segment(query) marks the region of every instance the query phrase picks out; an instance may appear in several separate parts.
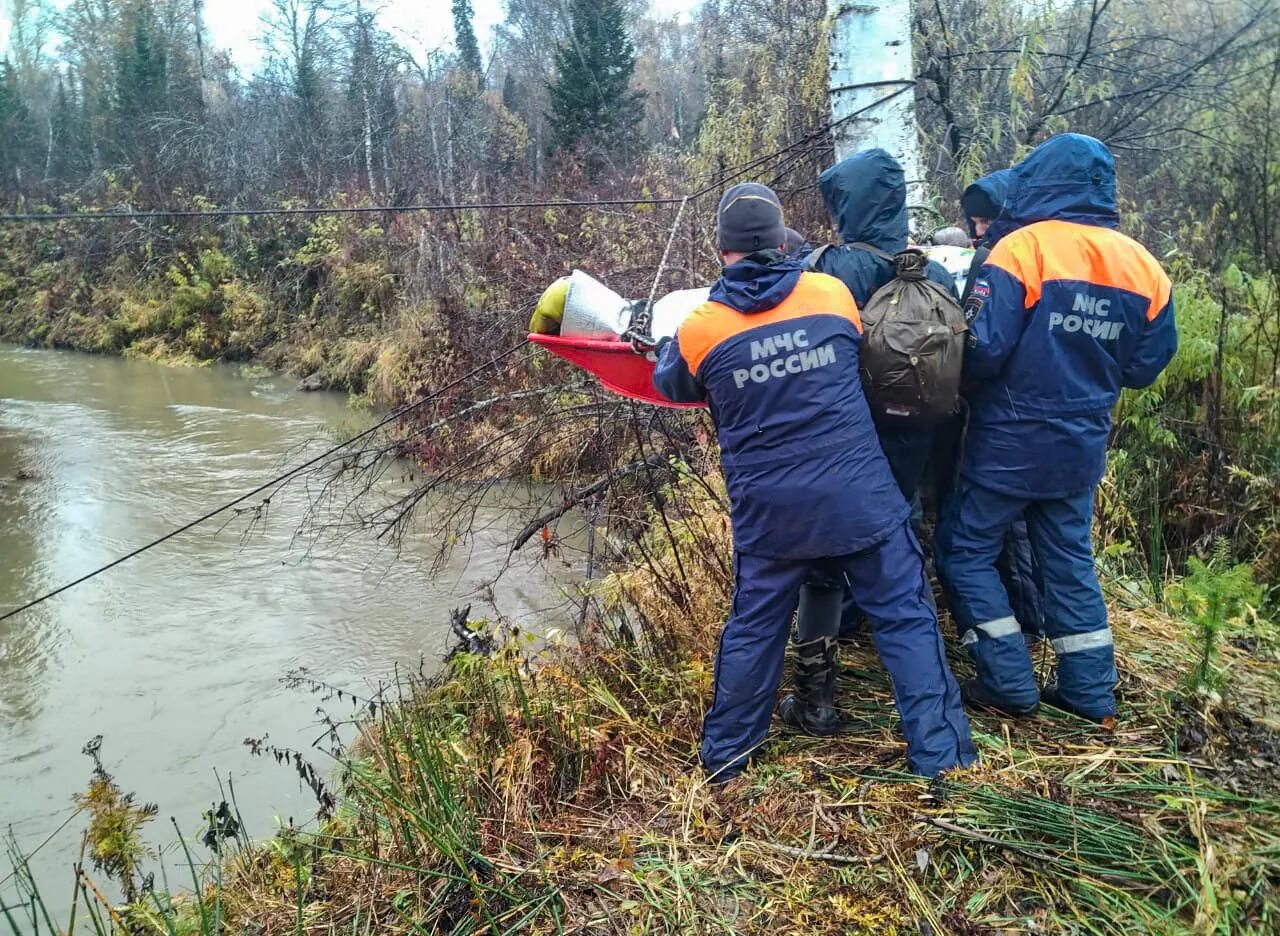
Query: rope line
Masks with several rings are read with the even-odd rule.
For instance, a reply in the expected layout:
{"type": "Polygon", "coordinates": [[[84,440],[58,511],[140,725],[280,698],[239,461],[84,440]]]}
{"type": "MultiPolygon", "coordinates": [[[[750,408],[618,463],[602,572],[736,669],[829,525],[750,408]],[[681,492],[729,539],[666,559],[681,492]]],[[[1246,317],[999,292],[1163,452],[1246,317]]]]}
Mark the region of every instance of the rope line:
{"type": "Polygon", "coordinates": [[[0,223],[48,223],[62,221],[85,221],[184,219],[279,216],[302,216],[422,213],[471,210],[508,210],[548,208],[632,207],[644,205],[680,205],[682,209],[688,201],[700,198],[756,167],[809,143],[846,122],[854,119],[907,91],[913,86],[911,82],[874,82],[866,86],[901,84],[897,89],[851,113],[822,125],[789,144],[722,174],[691,194],[676,196],[606,199],[556,199],[519,202],[430,203],[382,206],[349,206],[281,208],[223,208],[203,210],[109,210],[66,212],[24,212],[0,214],[0,223]]]}
{"type": "Polygon", "coordinates": [[[495,366],[529,344],[527,337],[511,348],[464,374],[428,395],[398,408],[374,425],[232,500],[96,569],[60,586],[0,615],[0,623],[116,567],[219,515],[280,484],[323,461],[428,403],[474,376],[495,366]]]}
{"type": "Polygon", "coordinates": [[[685,199],[675,196],[621,199],[549,200],[517,202],[411,204],[388,206],[349,206],[282,208],[227,208],[203,210],[168,210],[124,211],[110,210],[77,212],[23,213],[0,214],[0,222],[38,222],[171,219],[284,216],[349,215],[477,210],[509,210],[530,208],[635,206],[678,204],[685,199]]]}
{"type": "MultiPolygon", "coordinates": [[[[11,880],[18,876],[19,872],[44,848],[75,819],[82,811],[82,807],[77,807],[69,814],[59,826],[55,829],[38,845],[25,855],[16,852],[16,839],[14,839],[16,857],[14,861],[14,866],[10,873],[0,880],[0,887],[4,886],[11,880]]],[[[14,832],[11,825],[9,831],[11,838],[14,832]]]]}
{"type": "Polygon", "coordinates": [[[668,261],[673,244],[679,229],[682,218],[690,196],[687,196],[681,200],[653,281],[648,297],[647,308],[651,311],[656,296],[656,292],[668,261]]]}

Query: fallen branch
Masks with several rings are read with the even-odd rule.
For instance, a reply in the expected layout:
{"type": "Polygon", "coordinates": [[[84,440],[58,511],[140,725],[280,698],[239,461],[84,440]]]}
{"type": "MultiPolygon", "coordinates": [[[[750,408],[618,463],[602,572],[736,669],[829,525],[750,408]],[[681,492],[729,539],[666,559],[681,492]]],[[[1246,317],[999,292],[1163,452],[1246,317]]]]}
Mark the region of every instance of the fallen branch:
{"type": "Polygon", "coordinates": [[[493,637],[482,631],[472,630],[468,623],[471,607],[469,603],[464,609],[452,609],[450,617],[450,630],[459,641],[450,648],[445,657],[446,663],[462,652],[478,656],[487,657],[492,656],[495,646],[493,637]]]}
{"type": "Polygon", "coordinates": [[[803,849],[765,841],[758,841],[750,843],[786,856],[804,860],[825,861],[844,864],[856,864],[860,865],[877,863],[883,860],[884,855],[877,855],[868,857],[845,855],[834,852],[834,845],[825,849],[817,850],[803,849]]]}
{"type": "Polygon", "coordinates": [[[659,468],[666,464],[665,456],[653,455],[647,458],[633,462],[618,470],[602,476],[581,489],[569,493],[562,504],[545,512],[532,520],[522,529],[513,542],[510,553],[518,551],[540,530],[586,500],[610,487],[614,482],[630,476],[645,468],[659,468]]]}
{"type": "Polygon", "coordinates": [[[971,830],[959,825],[934,817],[920,816],[921,820],[942,830],[990,845],[1015,852],[1038,861],[1047,862],[1059,862],[1059,858],[1029,849],[1023,846],[1001,840],[989,835],[971,830]]]}

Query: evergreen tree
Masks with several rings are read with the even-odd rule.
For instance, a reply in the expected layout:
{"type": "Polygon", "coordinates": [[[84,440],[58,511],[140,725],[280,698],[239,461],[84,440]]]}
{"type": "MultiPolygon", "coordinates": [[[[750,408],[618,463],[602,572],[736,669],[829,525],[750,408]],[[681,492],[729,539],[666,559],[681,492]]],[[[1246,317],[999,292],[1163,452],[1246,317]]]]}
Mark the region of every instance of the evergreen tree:
{"type": "Polygon", "coordinates": [[[69,95],[66,81],[59,74],[56,94],[50,117],[50,150],[48,156],[47,174],[49,178],[61,182],[73,180],[79,167],[77,160],[80,154],[77,130],[78,117],[74,98],[74,82],[69,95]]]}
{"type": "Polygon", "coordinates": [[[624,6],[621,0],[572,0],[570,12],[571,28],[569,38],[556,52],[556,79],[549,85],[553,150],[571,149],[584,142],[594,165],[607,152],[628,152],[637,142],[639,125],[643,115],[643,93],[629,90],[636,60],[635,49],[627,33],[624,6]]]}
{"type": "Polygon", "coordinates": [[[517,113],[519,109],[519,91],[514,73],[508,69],[504,79],[502,91],[502,103],[505,108],[513,113],[517,113]]]}
{"type": "Polygon", "coordinates": [[[23,188],[23,176],[31,139],[30,115],[21,95],[16,72],[6,57],[0,64],[0,174],[0,190],[7,194],[20,194],[23,188]]]}
{"type": "Polygon", "coordinates": [[[478,87],[483,88],[484,82],[481,56],[474,30],[474,13],[470,0],[452,0],[452,10],[455,28],[456,44],[462,68],[474,76],[478,87]]]}
{"type": "Polygon", "coordinates": [[[162,135],[156,119],[171,113],[168,104],[168,60],[161,35],[148,5],[140,5],[125,40],[117,50],[109,129],[102,139],[105,149],[118,160],[131,166],[137,179],[150,186],[163,187],[159,177],[162,135]]]}
{"type": "Polygon", "coordinates": [[[155,26],[145,11],[140,11],[133,26],[131,40],[120,51],[117,62],[117,77],[115,106],[119,117],[125,120],[137,120],[166,111],[167,59],[163,45],[157,41],[155,26]]]}

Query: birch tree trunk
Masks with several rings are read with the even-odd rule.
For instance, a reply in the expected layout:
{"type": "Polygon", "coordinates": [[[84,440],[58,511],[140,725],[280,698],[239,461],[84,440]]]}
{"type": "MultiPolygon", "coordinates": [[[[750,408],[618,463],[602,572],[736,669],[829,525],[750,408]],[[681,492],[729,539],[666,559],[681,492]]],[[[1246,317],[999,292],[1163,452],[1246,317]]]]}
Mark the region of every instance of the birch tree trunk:
{"type": "Polygon", "coordinates": [[[373,116],[368,84],[368,74],[366,66],[366,72],[362,79],[362,101],[364,114],[363,145],[369,190],[372,196],[377,194],[377,185],[375,173],[373,132],[373,116]]]}
{"type": "Polygon", "coordinates": [[[915,207],[927,205],[917,128],[914,90],[916,82],[912,51],[912,20],[910,0],[868,0],[858,3],[847,0],[829,0],[828,9],[834,19],[829,75],[834,144],[837,160],[864,149],[879,147],[893,155],[902,165],[908,184],[908,206],[915,207]]]}

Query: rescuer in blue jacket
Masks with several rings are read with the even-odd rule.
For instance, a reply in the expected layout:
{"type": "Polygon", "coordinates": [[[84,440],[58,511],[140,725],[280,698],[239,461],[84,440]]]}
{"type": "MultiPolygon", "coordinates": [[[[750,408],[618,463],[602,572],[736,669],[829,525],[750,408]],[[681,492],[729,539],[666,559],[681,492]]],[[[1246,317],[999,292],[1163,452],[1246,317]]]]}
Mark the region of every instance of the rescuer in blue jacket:
{"type": "MultiPolygon", "coordinates": [[[[1025,520],[1020,518],[1009,527],[997,567],[1019,625],[1029,644],[1043,637],[1043,607],[1041,583],[1025,520]]],[[[967,315],[975,308],[969,301],[973,287],[1001,229],[1001,225],[992,226],[1003,211],[1012,170],[1002,169],[981,177],[966,188],[962,196],[962,206],[976,250],[963,295],[967,315]]],[[[944,505],[954,483],[963,425],[958,424],[940,432],[939,447],[933,460],[938,471],[937,502],[944,505]]]]}
{"type": "MultiPolygon", "coordinates": [[[[985,262],[995,238],[987,238],[991,226],[1001,214],[1006,198],[1012,169],[1001,169],[979,178],[964,190],[961,202],[973,244],[976,249],[961,302],[967,302],[981,267],[985,262]]],[[[998,227],[992,234],[998,234],[998,227]]]]}
{"type": "Polygon", "coordinates": [[[975,246],[979,246],[987,242],[986,234],[992,223],[1002,214],[1013,169],[1000,169],[992,172],[976,180],[967,187],[962,194],[962,209],[965,215],[971,238],[975,246]]]}
{"type": "MultiPolygon", "coordinates": [[[[809,260],[810,269],[834,276],[846,285],[860,310],[866,306],[874,293],[896,276],[894,264],[854,245],[867,244],[893,255],[907,248],[909,236],[905,176],[899,162],[883,149],[871,149],[854,154],[821,173],[818,183],[828,210],[836,222],[842,245],[820,249],[809,260]]],[[[902,493],[910,503],[914,500],[921,484],[932,445],[933,428],[901,425],[878,425],[879,438],[902,493]]],[[[940,264],[930,261],[925,268],[926,276],[954,292],[954,277],[940,264]]]]}
{"type": "MultiPolygon", "coordinates": [[[[897,274],[892,262],[854,245],[862,243],[893,255],[907,248],[909,236],[905,176],[900,164],[885,150],[876,148],[858,152],[823,171],[818,182],[827,208],[837,226],[841,245],[820,248],[807,258],[806,267],[838,278],[849,290],[859,308],[864,308],[876,292],[897,274]]],[[[886,424],[877,426],[877,434],[901,493],[915,507],[937,433],[937,428],[886,424]]],[[[801,643],[825,629],[824,619],[839,613],[839,635],[845,639],[855,636],[862,613],[837,583],[814,580],[802,593],[797,637],[801,643]]],[[[931,261],[925,267],[926,276],[954,292],[954,278],[942,265],[931,261]]],[[[815,680],[830,678],[815,666],[797,671],[801,680],[807,679],[811,669],[815,680]]],[[[820,727],[822,718],[810,718],[811,727],[820,727]]]]}
{"type": "Polygon", "coordinates": [[[1154,258],[1140,245],[1118,231],[1114,160],[1104,144],[1090,137],[1067,133],[1046,141],[1014,169],[1003,213],[994,226],[998,239],[974,286],[965,372],[975,385],[969,392],[970,418],[958,489],[950,501],[938,537],[938,569],[949,591],[958,629],[975,662],[979,677],[965,687],[969,699],[1016,715],[1033,714],[1041,700],[1103,724],[1115,715],[1115,672],[1111,631],[1092,556],[1091,527],[1095,487],[1103,474],[1112,410],[1122,389],[1150,386],[1176,353],[1177,341],[1170,280],[1154,258]],[[1044,627],[1057,655],[1058,682],[1040,694],[1020,630],[995,567],[1007,527],[1024,514],[1044,586],[1044,627]]]}
{"type": "Polygon", "coordinates": [[[859,375],[860,317],[849,291],[835,278],[807,272],[785,256],[782,211],[776,195],[764,185],[749,183],[730,188],[718,207],[717,239],[725,267],[707,302],[682,323],[675,337],[662,343],[653,382],[659,391],[675,402],[707,401],[716,428],[731,507],[735,578],[732,612],[724,627],[715,666],[714,696],[704,724],[700,759],[715,781],[735,776],[767,736],[792,620],[802,584],[815,573],[841,577],[870,617],[874,642],[893,682],[911,769],[928,777],[976,758],[956,684],[947,667],[920,549],[908,521],[909,511],[879,446],[859,375]]]}

